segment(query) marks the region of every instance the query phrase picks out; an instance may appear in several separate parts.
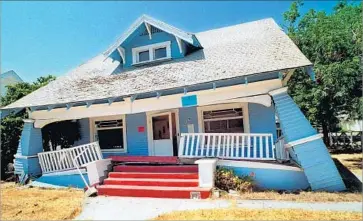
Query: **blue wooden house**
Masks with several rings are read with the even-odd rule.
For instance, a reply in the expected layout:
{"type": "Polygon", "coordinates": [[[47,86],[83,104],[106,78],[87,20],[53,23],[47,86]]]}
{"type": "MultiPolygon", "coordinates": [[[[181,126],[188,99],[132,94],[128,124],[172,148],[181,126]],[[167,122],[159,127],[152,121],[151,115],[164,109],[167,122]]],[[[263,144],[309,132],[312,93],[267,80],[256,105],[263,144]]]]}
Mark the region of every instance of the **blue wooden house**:
{"type": "Polygon", "coordinates": [[[266,19],[195,33],[190,33],[148,16],[143,15],[132,24],[117,41],[104,52],[42,88],[3,108],[7,112],[27,108],[30,118],[25,120],[24,128],[15,161],[16,173],[31,176],[43,175],[37,181],[59,185],[96,186],[100,194],[127,196],[172,197],[189,197],[194,194],[203,198],[208,197],[213,184],[215,167],[232,168],[237,174],[253,176],[260,188],[268,189],[281,189],[290,190],[311,188],[312,190],[339,191],[344,190],[345,186],[320,136],[287,93],[287,83],[295,69],[301,69],[314,80],[311,63],[276,23],[273,19],[266,19]],[[43,152],[41,129],[46,125],[66,120],[76,120],[80,123],[82,138],[71,148],[43,152]]]}

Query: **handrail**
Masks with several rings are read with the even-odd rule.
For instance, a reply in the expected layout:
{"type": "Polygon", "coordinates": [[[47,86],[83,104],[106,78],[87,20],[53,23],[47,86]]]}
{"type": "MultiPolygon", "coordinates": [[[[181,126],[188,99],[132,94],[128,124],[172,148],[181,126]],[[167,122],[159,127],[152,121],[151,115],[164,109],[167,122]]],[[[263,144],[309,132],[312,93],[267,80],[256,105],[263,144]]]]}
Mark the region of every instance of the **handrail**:
{"type": "Polygon", "coordinates": [[[86,148],[83,150],[77,155],[72,159],[74,164],[75,165],[77,170],[86,186],[89,190],[90,186],[89,185],[87,182],[84,177],[82,171],[81,173],[80,166],[78,164],[77,158],[78,158],[87,150],[89,149],[87,148],[86,148]]]}
{"type": "Polygon", "coordinates": [[[195,158],[206,157],[228,158],[233,159],[247,159],[270,160],[275,160],[275,150],[272,134],[264,133],[182,133],[181,135],[179,147],[179,157],[195,158]]]}
{"type": "Polygon", "coordinates": [[[91,143],[57,151],[53,151],[38,153],[39,161],[42,171],[42,173],[47,173],[63,171],[67,170],[76,169],[76,165],[79,165],[74,163],[74,160],[78,155],[77,159],[77,163],[79,162],[81,165],[102,159],[102,154],[98,142],[91,143]],[[88,154],[87,152],[83,150],[88,150],[88,154]]]}

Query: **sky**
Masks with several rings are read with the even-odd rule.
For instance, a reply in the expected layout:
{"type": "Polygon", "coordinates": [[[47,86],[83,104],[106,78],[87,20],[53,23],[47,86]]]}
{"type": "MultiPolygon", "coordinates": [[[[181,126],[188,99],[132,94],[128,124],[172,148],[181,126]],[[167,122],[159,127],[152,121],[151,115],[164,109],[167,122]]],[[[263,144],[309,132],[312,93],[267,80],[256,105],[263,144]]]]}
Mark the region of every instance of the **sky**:
{"type": "MultiPolygon", "coordinates": [[[[22,2],[1,1],[1,27],[0,74],[10,70],[16,71],[23,80],[30,82],[35,80],[39,77],[50,74],[58,76],[64,74],[107,49],[129,26],[136,19],[144,13],[186,31],[194,33],[207,30],[265,18],[272,17],[278,24],[283,25],[283,13],[290,7],[291,1],[234,1],[230,2],[184,1],[177,2],[155,1],[138,2],[134,1],[127,2],[123,1],[91,1],[87,2],[77,1],[56,1],[22,2]]],[[[337,1],[305,1],[302,10],[302,14],[309,9],[331,11],[337,1]]]]}

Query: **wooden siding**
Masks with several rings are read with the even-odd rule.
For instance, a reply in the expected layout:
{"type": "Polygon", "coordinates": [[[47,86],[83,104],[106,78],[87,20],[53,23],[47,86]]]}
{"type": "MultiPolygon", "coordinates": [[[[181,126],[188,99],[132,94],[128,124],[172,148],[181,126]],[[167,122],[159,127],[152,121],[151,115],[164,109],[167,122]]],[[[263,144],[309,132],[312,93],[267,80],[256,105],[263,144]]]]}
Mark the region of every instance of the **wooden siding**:
{"type": "Polygon", "coordinates": [[[19,143],[18,150],[16,155],[21,157],[16,157],[14,165],[16,174],[20,174],[24,173],[31,176],[40,174],[41,172],[38,157],[32,158],[19,158],[24,157],[38,155],[36,154],[43,151],[41,129],[34,127],[32,122],[24,122],[23,130],[21,136],[19,143]]]}
{"type": "MultiPolygon", "coordinates": [[[[303,143],[293,147],[290,151],[292,151],[296,154],[295,158],[304,170],[305,174],[312,189],[313,190],[340,191],[345,189],[345,186],[339,173],[326,147],[321,138],[303,143]]],[[[286,91],[272,96],[275,103],[275,107],[279,118],[283,134],[287,143],[295,141],[312,136],[317,134],[316,130],[314,129],[290,96],[289,96],[286,91]]]]}
{"type": "MultiPolygon", "coordinates": [[[[123,42],[121,46],[125,49],[125,53],[126,61],[123,68],[127,68],[132,66],[132,48],[134,48],[167,41],[171,41],[171,56],[173,59],[180,58],[184,57],[184,52],[180,54],[179,48],[177,44],[175,36],[174,36],[163,31],[155,33],[152,34],[152,39],[149,39],[149,35],[146,35],[140,36],[141,32],[142,33],[146,30],[145,25],[141,25],[135,32],[128,37],[125,42],[123,42]]],[[[182,40],[183,48],[185,48],[184,44],[186,44],[182,40]]]]}
{"type": "Polygon", "coordinates": [[[249,122],[250,126],[250,133],[271,133],[273,136],[274,143],[276,141],[277,137],[276,133],[275,112],[273,104],[269,107],[264,106],[260,104],[252,103],[248,103],[249,122]]]}
{"type": "Polygon", "coordinates": [[[198,120],[197,107],[186,107],[182,108],[179,108],[179,117],[180,133],[188,133],[188,124],[193,124],[194,126],[194,132],[198,132],[199,130],[198,124],[198,120]]]}

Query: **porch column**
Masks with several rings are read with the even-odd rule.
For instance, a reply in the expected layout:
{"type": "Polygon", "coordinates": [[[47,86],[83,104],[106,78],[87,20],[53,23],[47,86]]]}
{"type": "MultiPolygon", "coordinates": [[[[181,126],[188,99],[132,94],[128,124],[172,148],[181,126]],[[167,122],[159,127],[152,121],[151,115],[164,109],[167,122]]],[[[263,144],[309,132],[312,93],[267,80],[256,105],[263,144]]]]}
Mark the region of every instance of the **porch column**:
{"type": "Polygon", "coordinates": [[[41,170],[37,153],[43,152],[42,137],[41,128],[34,128],[34,120],[28,119],[24,120],[24,124],[21,136],[19,143],[17,152],[15,155],[15,161],[14,165],[15,169],[15,174],[19,175],[24,174],[30,176],[35,176],[41,174],[41,170]]]}
{"type": "Polygon", "coordinates": [[[276,113],[279,119],[283,135],[287,146],[291,148],[291,151],[295,153],[298,162],[304,170],[304,172],[311,186],[312,190],[333,191],[341,191],[346,189],[345,185],[321,137],[306,118],[294,101],[287,93],[287,87],[275,90],[269,93],[273,99],[275,106],[276,113]]]}

